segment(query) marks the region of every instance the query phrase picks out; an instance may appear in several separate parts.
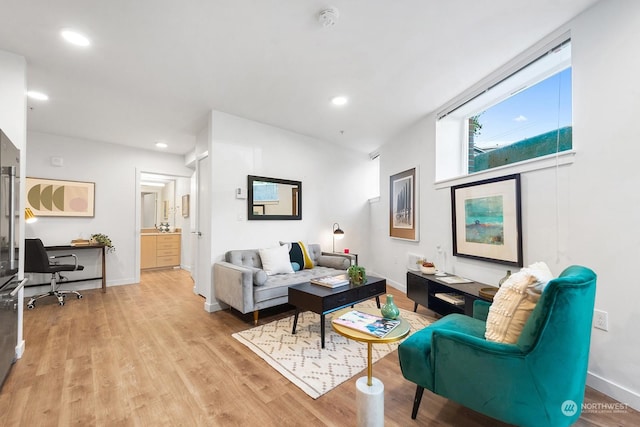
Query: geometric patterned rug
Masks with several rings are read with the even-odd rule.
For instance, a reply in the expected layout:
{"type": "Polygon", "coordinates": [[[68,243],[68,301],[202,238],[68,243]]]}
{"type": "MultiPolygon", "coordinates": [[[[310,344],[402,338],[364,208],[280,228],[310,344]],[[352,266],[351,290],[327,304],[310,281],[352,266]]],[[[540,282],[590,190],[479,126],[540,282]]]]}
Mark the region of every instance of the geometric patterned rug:
{"type": "MultiPolygon", "coordinates": [[[[320,336],[320,315],[308,311],[300,313],[295,335],[291,334],[294,315],[231,335],[245,345],[270,365],[311,397],[316,399],[367,368],[367,344],[348,339],[334,332],[331,326],[331,313],[325,317],[325,348],[321,349],[320,336]]],[[[401,309],[401,316],[407,320],[411,326],[410,334],[425,327],[434,320],[420,314],[401,309]]],[[[395,350],[401,341],[388,344],[374,344],[372,348],[372,360],[375,362],[395,350]]],[[[375,307],[374,299],[355,305],[355,308],[375,307]]]]}

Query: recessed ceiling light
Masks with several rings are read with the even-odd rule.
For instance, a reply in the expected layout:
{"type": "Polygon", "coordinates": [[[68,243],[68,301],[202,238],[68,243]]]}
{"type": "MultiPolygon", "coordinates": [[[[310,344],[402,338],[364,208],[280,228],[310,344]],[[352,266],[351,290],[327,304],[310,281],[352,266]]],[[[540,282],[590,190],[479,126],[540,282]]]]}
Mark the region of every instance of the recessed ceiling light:
{"type": "Polygon", "coordinates": [[[157,146],[155,147],[162,148],[166,148],[169,146],[165,143],[161,142],[157,142],[155,145],[157,146]]]}
{"type": "Polygon", "coordinates": [[[45,101],[49,99],[48,95],[45,94],[41,92],[35,91],[27,91],[27,93],[26,93],[29,98],[37,100],[45,101]]]}
{"type": "Polygon", "coordinates": [[[332,104],[333,104],[337,106],[341,106],[347,104],[348,100],[349,99],[345,96],[337,96],[331,99],[332,104]]]}
{"type": "Polygon", "coordinates": [[[75,45],[85,47],[90,45],[90,41],[87,37],[82,34],[70,29],[66,29],[61,31],[62,37],[67,41],[75,45]]]}

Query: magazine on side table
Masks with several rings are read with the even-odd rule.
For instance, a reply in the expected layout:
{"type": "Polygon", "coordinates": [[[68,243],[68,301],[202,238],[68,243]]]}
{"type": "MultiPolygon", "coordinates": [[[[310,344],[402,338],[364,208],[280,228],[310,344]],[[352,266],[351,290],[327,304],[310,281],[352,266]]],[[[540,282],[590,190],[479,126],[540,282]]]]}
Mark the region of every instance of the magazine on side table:
{"type": "Polygon", "coordinates": [[[374,315],[356,310],[352,310],[332,320],[332,322],[337,324],[357,330],[382,339],[386,335],[402,322],[399,320],[393,320],[374,315]]]}

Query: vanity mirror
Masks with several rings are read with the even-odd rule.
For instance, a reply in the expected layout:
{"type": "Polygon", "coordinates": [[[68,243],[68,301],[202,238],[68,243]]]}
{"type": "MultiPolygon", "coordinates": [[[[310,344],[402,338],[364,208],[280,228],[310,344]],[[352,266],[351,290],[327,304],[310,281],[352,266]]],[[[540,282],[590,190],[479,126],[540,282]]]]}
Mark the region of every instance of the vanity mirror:
{"type": "Polygon", "coordinates": [[[289,180],[248,175],[248,220],[301,220],[301,182],[289,180]]]}

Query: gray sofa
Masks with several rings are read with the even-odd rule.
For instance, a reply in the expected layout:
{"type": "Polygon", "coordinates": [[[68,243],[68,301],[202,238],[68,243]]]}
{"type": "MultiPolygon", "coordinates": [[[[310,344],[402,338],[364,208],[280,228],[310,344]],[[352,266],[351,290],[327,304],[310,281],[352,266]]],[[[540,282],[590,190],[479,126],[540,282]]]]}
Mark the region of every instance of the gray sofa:
{"type": "Polygon", "coordinates": [[[225,261],[214,263],[214,294],[216,299],[225,303],[245,314],[250,312],[254,313],[254,324],[258,322],[258,311],[262,309],[288,303],[288,287],[307,282],[313,278],[344,273],[351,264],[351,255],[327,253],[322,252],[319,244],[309,244],[306,248],[315,267],[311,269],[303,269],[293,273],[268,276],[262,269],[262,265],[258,249],[235,250],[229,251],[225,254],[225,261]]]}

